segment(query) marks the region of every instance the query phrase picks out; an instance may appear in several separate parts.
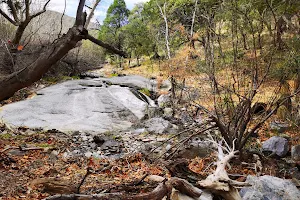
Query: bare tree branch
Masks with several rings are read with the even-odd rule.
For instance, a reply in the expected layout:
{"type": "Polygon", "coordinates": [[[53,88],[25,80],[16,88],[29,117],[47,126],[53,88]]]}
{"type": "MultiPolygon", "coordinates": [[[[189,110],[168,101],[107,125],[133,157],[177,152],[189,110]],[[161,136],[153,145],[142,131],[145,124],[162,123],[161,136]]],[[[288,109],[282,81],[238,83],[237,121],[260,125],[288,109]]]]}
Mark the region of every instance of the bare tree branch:
{"type": "Polygon", "coordinates": [[[14,19],[16,22],[20,22],[17,14],[17,11],[13,2],[11,1],[13,0],[7,0],[7,4],[8,6],[11,10],[12,16],[13,14],[14,19]]]}
{"type": "Polygon", "coordinates": [[[127,56],[127,55],[124,51],[117,49],[114,47],[100,40],[99,40],[88,34],[88,35],[85,36],[85,39],[87,39],[96,44],[102,47],[107,49],[109,51],[113,53],[117,54],[126,58],[127,56]]]}
{"type": "Polygon", "coordinates": [[[30,19],[32,19],[44,13],[45,11],[46,13],[46,8],[49,3],[51,0],[48,0],[44,5],[43,10],[39,12],[37,12],[37,13],[32,15],[31,17],[30,15],[30,19]]]}
{"type": "Polygon", "coordinates": [[[0,10],[0,14],[5,18],[11,23],[16,26],[20,25],[19,24],[19,22],[17,22],[12,19],[1,9],[0,10]]]}
{"type": "Polygon", "coordinates": [[[26,15],[25,19],[29,19],[30,15],[30,11],[29,13],[30,7],[30,0],[25,0],[25,17],[26,15]]]}

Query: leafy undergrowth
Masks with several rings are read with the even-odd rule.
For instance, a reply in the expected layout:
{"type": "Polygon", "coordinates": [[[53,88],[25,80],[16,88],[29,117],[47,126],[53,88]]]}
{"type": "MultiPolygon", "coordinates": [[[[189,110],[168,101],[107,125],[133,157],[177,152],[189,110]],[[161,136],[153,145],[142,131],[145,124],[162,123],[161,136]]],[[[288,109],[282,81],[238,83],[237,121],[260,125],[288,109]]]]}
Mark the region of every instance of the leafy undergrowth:
{"type": "MultiPolygon", "coordinates": [[[[158,175],[166,178],[170,177],[170,172],[163,162],[152,163],[141,154],[134,154],[115,160],[87,158],[83,157],[71,158],[66,158],[63,153],[67,151],[67,147],[71,145],[71,141],[69,135],[53,130],[48,131],[34,130],[23,127],[16,129],[10,128],[3,124],[0,127],[0,199],[42,199],[48,196],[56,194],[65,194],[78,193],[78,187],[86,175],[89,174],[80,188],[80,193],[87,194],[119,192],[124,192],[132,194],[136,194],[151,191],[157,186],[157,183],[150,182],[145,179],[147,175],[158,175]]],[[[227,168],[228,172],[232,179],[236,179],[240,181],[245,181],[247,175],[254,175],[258,173],[262,175],[270,175],[287,178],[292,178],[288,170],[292,166],[288,166],[284,160],[274,160],[275,158],[262,157],[258,160],[263,163],[263,168],[259,169],[256,165],[258,161],[253,159],[252,155],[245,153],[241,158],[237,158],[233,160],[230,168],[227,168]]],[[[213,164],[216,160],[216,155],[213,153],[207,157],[203,158],[197,157],[188,161],[188,168],[199,175],[204,178],[213,172],[216,168],[213,164]]],[[[186,172],[186,179],[189,180],[189,176],[187,171],[183,171],[183,177],[186,172]]],[[[259,137],[265,137],[263,134],[259,137]]]]}
{"type": "Polygon", "coordinates": [[[2,125],[0,129],[1,130],[0,149],[0,198],[5,199],[42,199],[50,195],[66,193],[77,193],[78,186],[89,169],[90,174],[80,188],[80,193],[90,194],[103,192],[126,191],[133,194],[152,190],[157,184],[149,184],[139,183],[147,174],[158,175],[168,177],[168,173],[164,167],[156,164],[151,164],[143,158],[142,154],[132,155],[116,160],[86,158],[82,157],[67,159],[63,155],[70,143],[69,136],[54,130],[48,131],[32,130],[25,128],[21,128],[13,130],[2,125]]]}

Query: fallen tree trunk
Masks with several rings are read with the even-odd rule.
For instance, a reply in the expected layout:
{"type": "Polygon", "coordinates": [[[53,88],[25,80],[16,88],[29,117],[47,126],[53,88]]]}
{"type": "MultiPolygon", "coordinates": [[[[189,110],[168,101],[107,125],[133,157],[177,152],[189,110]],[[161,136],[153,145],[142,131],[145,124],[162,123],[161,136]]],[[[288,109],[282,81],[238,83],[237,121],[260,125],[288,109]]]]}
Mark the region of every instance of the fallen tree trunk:
{"type": "Polygon", "coordinates": [[[153,191],[146,193],[139,194],[135,195],[130,195],[122,193],[108,193],[89,195],[78,194],[58,195],[51,196],[46,198],[45,200],[76,200],[74,199],[83,200],[121,200],[119,199],[126,200],[160,200],[164,198],[165,196],[170,197],[172,192],[172,188],[174,188],[180,192],[192,198],[198,198],[201,196],[202,192],[200,189],[195,187],[191,184],[186,181],[186,180],[173,177],[168,180],[168,181],[160,183],[153,191]]]}
{"type": "Polygon", "coordinates": [[[60,38],[53,44],[48,47],[45,51],[41,53],[37,60],[30,65],[25,67],[24,68],[9,75],[4,77],[0,77],[0,101],[10,97],[17,91],[32,84],[34,82],[40,79],[48,70],[52,66],[67,54],[71,49],[75,48],[76,44],[80,41],[84,39],[90,40],[94,43],[99,45],[109,50],[110,52],[118,54],[125,57],[127,55],[122,51],[117,49],[89,35],[87,30],[84,28],[85,22],[86,13],[83,12],[83,7],[85,3],[85,0],[81,0],[78,6],[76,20],[74,26],[68,30],[68,31],[64,36],[60,38]]]}

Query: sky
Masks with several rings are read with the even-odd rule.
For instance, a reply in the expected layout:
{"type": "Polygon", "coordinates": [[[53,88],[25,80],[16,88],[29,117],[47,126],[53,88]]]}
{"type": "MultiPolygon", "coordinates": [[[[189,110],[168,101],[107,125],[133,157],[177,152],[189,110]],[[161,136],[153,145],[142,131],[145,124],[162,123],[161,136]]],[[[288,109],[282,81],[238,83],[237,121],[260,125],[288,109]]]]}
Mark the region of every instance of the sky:
{"type": "MultiPolygon", "coordinates": [[[[101,24],[104,19],[105,19],[107,8],[112,4],[113,0],[101,0],[95,12],[95,14],[92,20],[94,22],[96,22],[96,18],[101,24]]],[[[75,17],[78,4],[79,1],[77,0],[66,0],[66,10],[65,14],[70,16],[75,17]]],[[[49,10],[53,10],[62,13],[64,9],[65,5],[65,0],[51,0],[48,7],[49,10]]],[[[142,2],[146,2],[148,0],[125,0],[128,10],[133,8],[135,4],[142,2]]],[[[86,3],[88,5],[93,5],[94,0],[87,0],[86,3]]]]}

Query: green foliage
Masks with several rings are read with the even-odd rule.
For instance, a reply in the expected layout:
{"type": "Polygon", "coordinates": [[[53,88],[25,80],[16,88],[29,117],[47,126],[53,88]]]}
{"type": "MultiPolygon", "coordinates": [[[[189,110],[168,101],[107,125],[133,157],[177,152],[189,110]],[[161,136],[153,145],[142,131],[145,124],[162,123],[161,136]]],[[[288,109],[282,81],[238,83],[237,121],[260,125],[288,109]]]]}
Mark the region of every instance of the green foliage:
{"type": "Polygon", "coordinates": [[[118,75],[118,73],[114,73],[110,74],[110,77],[117,77],[118,75]]]}
{"type": "Polygon", "coordinates": [[[150,91],[146,88],[143,88],[138,91],[148,96],[152,96],[151,95],[150,91]]]}
{"type": "Polygon", "coordinates": [[[122,49],[122,48],[124,44],[124,38],[125,40],[124,32],[122,28],[124,26],[128,23],[129,10],[126,7],[125,1],[123,0],[114,0],[114,1],[110,6],[108,9],[107,14],[102,26],[101,27],[99,33],[99,39],[100,39],[118,48],[118,49],[122,49]]]}
{"type": "Polygon", "coordinates": [[[139,58],[143,55],[149,55],[152,50],[153,43],[149,30],[147,26],[144,22],[144,18],[142,14],[143,6],[144,5],[138,4],[132,11],[129,17],[129,22],[123,29],[126,37],[125,42],[126,49],[129,54],[133,54],[132,56],[139,58]]]}
{"type": "Polygon", "coordinates": [[[0,134],[0,139],[7,140],[13,137],[12,136],[12,135],[8,133],[4,133],[6,134],[0,134]]]}

